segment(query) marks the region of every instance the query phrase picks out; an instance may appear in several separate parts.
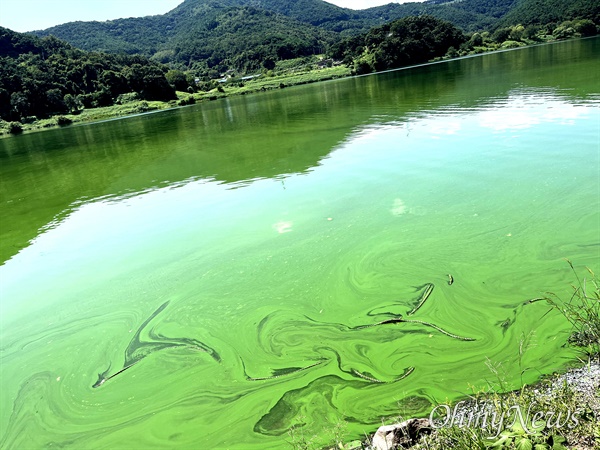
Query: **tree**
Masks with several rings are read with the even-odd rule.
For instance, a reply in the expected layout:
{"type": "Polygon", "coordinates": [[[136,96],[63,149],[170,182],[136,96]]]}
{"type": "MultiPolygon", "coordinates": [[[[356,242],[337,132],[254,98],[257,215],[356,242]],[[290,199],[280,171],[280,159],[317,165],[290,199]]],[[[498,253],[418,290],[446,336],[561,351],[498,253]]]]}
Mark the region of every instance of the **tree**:
{"type": "Polygon", "coordinates": [[[500,28],[496,30],[492,36],[492,40],[498,43],[502,43],[509,39],[510,34],[512,30],[509,26],[505,28],[500,28]]]}
{"type": "Polygon", "coordinates": [[[47,110],[50,112],[58,113],[67,111],[67,108],[63,100],[64,97],[59,88],[52,88],[54,89],[49,89],[46,93],[47,110]]]}
{"type": "Polygon", "coordinates": [[[115,98],[119,95],[130,91],[126,77],[122,73],[111,70],[104,70],[101,74],[99,78],[100,83],[108,88],[112,97],[115,98]]]}
{"type": "Polygon", "coordinates": [[[587,19],[580,19],[574,24],[574,28],[577,33],[584,37],[596,35],[598,31],[596,25],[591,20],[587,19]]]}
{"type": "Polygon", "coordinates": [[[138,92],[143,99],[148,100],[157,100],[166,101],[176,99],[175,89],[171,87],[161,70],[153,66],[143,66],[140,71],[142,76],[141,83],[141,88],[138,92]]]}
{"type": "Polygon", "coordinates": [[[171,87],[178,91],[186,91],[189,85],[186,76],[182,71],[178,70],[172,70],[174,69],[168,71],[165,75],[167,81],[171,87]]]}
{"type": "Polygon", "coordinates": [[[276,65],[274,60],[271,58],[266,58],[262,63],[262,65],[267,71],[275,69],[276,65]]]}
{"type": "Polygon", "coordinates": [[[575,34],[575,30],[574,28],[569,25],[571,24],[564,23],[556,28],[553,32],[553,36],[557,39],[565,39],[571,37],[575,34]]]}
{"type": "Polygon", "coordinates": [[[69,112],[75,114],[79,112],[83,107],[83,105],[80,100],[76,97],[69,93],[68,93],[63,97],[63,101],[65,105],[69,112]]]}
{"type": "Polygon", "coordinates": [[[537,25],[527,25],[529,26],[525,27],[524,33],[524,37],[527,39],[534,40],[539,40],[538,35],[541,29],[541,27],[537,25]]]}
{"type": "Polygon", "coordinates": [[[479,33],[474,33],[471,38],[470,41],[470,43],[471,47],[482,46],[483,44],[483,38],[481,34],[479,33]]]}
{"type": "Polygon", "coordinates": [[[20,118],[29,115],[30,105],[28,101],[27,96],[22,92],[13,92],[10,97],[10,103],[13,114],[14,112],[14,117],[20,118]]]}
{"type": "Polygon", "coordinates": [[[93,102],[92,100],[92,105],[96,107],[100,107],[109,106],[113,105],[114,101],[110,90],[107,86],[103,85],[99,85],[97,91],[92,94],[93,102]]]}
{"type": "Polygon", "coordinates": [[[524,37],[525,33],[525,28],[521,25],[517,25],[513,27],[512,27],[510,32],[509,37],[510,40],[519,41],[524,37]]]}

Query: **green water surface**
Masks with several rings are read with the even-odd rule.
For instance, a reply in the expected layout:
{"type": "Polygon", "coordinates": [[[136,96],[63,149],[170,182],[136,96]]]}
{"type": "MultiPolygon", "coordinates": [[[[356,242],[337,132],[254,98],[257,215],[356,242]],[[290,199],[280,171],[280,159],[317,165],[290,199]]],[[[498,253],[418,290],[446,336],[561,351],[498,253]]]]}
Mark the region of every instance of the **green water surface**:
{"type": "Polygon", "coordinates": [[[494,54],[411,69],[217,101],[171,111],[20,136],[0,141],[0,447],[8,449],[71,448],[208,448],[255,449],[288,448],[290,427],[326,445],[336,423],[344,422],[347,440],[374,430],[384,417],[429,413],[432,407],[498,381],[488,366],[494,366],[508,387],[534,381],[572,361],[575,352],[564,347],[570,327],[543,303],[523,304],[549,291],[568,297],[574,277],[563,257],[572,260],[577,270],[600,268],[600,39],[588,39],[494,54]],[[406,314],[419,305],[427,290],[431,295],[412,315],[406,314]]]}

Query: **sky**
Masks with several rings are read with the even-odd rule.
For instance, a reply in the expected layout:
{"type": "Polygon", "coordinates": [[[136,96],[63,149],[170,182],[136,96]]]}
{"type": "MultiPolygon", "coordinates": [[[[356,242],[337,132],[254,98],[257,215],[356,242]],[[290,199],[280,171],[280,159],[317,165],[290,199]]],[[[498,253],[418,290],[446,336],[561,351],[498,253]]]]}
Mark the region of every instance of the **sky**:
{"type": "MultiPolygon", "coordinates": [[[[0,0],[0,25],[14,31],[23,32],[45,29],[60,24],[73,21],[103,21],[121,18],[163,14],[174,8],[184,0],[0,0]]],[[[355,9],[361,9],[390,3],[394,0],[328,0],[328,2],[344,7],[355,9]]],[[[421,0],[395,0],[397,4],[409,1],[423,1],[421,0]]]]}

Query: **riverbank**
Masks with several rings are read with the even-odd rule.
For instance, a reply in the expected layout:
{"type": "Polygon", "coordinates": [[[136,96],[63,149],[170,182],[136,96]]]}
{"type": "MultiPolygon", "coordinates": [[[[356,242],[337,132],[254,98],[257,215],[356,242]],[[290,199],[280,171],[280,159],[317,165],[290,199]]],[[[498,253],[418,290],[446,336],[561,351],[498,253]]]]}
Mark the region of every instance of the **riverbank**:
{"type": "MultiPolygon", "coordinates": [[[[397,449],[428,450],[444,450],[449,449],[464,450],[492,448],[501,449],[551,449],[596,450],[600,448],[600,360],[598,356],[585,362],[582,367],[572,368],[563,373],[550,376],[532,386],[524,386],[521,390],[500,394],[475,394],[466,400],[452,405],[440,405],[435,410],[443,413],[434,418],[433,427],[429,417],[421,419],[398,418],[395,425],[384,425],[374,434],[361,441],[354,441],[347,443],[338,442],[328,450],[392,450],[397,449]]],[[[290,444],[294,449],[309,448],[291,440],[290,444]]]]}
{"type": "Polygon", "coordinates": [[[126,100],[112,106],[84,109],[74,114],[64,114],[52,116],[48,118],[28,121],[27,123],[0,121],[0,138],[10,136],[79,124],[86,124],[136,115],[156,111],[172,109],[204,102],[213,101],[231,96],[246,95],[260,92],[264,92],[293,86],[325,81],[347,77],[352,75],[350,68],[343,66],[336,66],[317,69],[300,71],[270,76],[265,75],[248,81],[236,81],[224,83],[216,88],[206,92],[187,93],[178,91],[177,95],[178,99],[167,102],[157,101],[147,101],[136,98],[134,94],[123,96],[126,100]]]}
{"type": "Polygon", "coordinates": [[[476,395],[463,404],[454,405],[459,413],[453,414],[457,420],[450,426],[446,417],[439,418],[437,426],[442,426],[413,447],[416,450],[431,450],[485,448],[489,447],[502,449],[519,448],[592,450],[600,448],[600,362],[596,356],[581,367],[569,369],[565,373],[552,375],[532,386],[525,386],[517,391],[501,394],[492,394],[476,395]],[[484,425],[483,420],[487,411],[489,423],[484,425]],[[473,417],[482,419],[480,422],[468,420],[473,417]]]}
{"type": "MultiPolygon", "coordinates": [[[[156,111],[166,110],[224,98],[232,96],[254,94],[294,86],[344,78],[357,75],[352,68],[341,65],[337,66],[295,70],[287,70],[280,73],[267,73],[248,80],[241,79],[228,81],[209,91],[190,93],[177,91],[177,100],[172,100],[168,102],[140,100],[133,94],[124,95],[120,103],[111,106],[83,109],[74,114],[61,114],[42,119],[32,118],[24,123],[0,121],[0,138],[27,133],[79,124],[87,124],[102,121],[121,118],[156,111]]],[[[476,47],[465,55],[448,56],[433,60],[426,64],[435,64],[455,60],[480,56],[485,54],[517,50],[533,46],[550,44],[560,42],[547,36],[542,42],[529,41],[528,43],[508,41],[503,45],[489,45],[476,47]]],[[[411,66],[391,70],[411,69],[411,66]]]]}

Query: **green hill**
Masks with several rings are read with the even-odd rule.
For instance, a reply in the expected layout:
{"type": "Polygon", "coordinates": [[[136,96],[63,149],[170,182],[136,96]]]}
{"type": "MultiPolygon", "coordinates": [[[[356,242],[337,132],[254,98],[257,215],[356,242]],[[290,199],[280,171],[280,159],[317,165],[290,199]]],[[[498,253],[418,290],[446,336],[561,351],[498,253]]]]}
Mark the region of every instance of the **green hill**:
{"type": "Polygon", "coordinates": [[[39,37],[53,35],[85,50],[114,53],[141,54],[160,62],[169,62],[181,69],[194,68],[198,71],[213,69],[222,72],[232,67],[241,70],[256,70],[264,60],[276,60],[293,58],[321,52],[337,38],[333,33],[273,11],[240,5],[253,2],[230,0],[188,0],[165,15],[115,20],[104,22],[77,22],[65,24],[35,33],[39,37]]]}
{"type": "Polygon", "coordinates": [[[216,14],[199,15],[197,20],[192,21],[164,46],[163,50],[154,54],[152,58],[165,62],[173,62],[201,72],[207,69],[223,72],[230,68],[247,72],[259,70],[270,61],[282,60],[323,53],[330,44],[336,40],[335,34],[295,20],[280,14],[250,7],[225,8],[216,14]]]}
{"type": "Polygon", "coordinates": [[[363,10],[354,10],[339,7],[321,0],[185,0],[181,5],[163,15],[98,22],[73,22],[35,32],[38,37],[53,35],[83,50],[113,53],[140,54],[182,70],[192,69],[199,75],[225,71],[230,68],[242,71],[255,71],[266,61],[295,58],[316,53],[343,39],[367,33],[370,29],[405,17],[427,15],[450,22],[467,32],[489,30],[508,25],[559,22],[575,18],[586,18],[600,23],[598,0],[573,0],[566,3],[562,0],[429,0],[422,2],[400,4],[395,3],[363,10]]]}
{"type": "Polygon", "coordinates": [[[465,30],[474,30],[488,27],[510,10],[516,0],[473,0],[451,1],[431,0],[421,3],[391,4],[359,11],[338,7],[322,0],[187,0],[165,15],[97,22],[71,22],[34,33],[40,37],[53,35],[83,50],[145,55],[161,62],[175,64],[179,69],[193,68],[207,70],[213,68],[222,71],[229,67],[253,70],[264,60],[277,60],[293,58],[323,51],[331,43],[344,37],[365,33],[371,28],[405,17],[425,14],[451,22],[465,30]]]}

